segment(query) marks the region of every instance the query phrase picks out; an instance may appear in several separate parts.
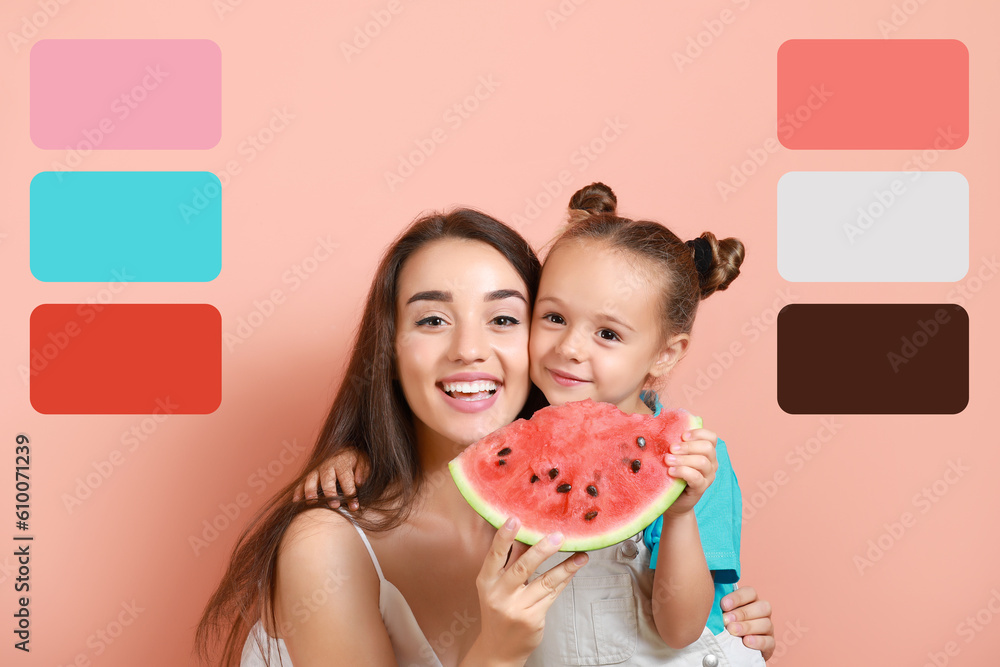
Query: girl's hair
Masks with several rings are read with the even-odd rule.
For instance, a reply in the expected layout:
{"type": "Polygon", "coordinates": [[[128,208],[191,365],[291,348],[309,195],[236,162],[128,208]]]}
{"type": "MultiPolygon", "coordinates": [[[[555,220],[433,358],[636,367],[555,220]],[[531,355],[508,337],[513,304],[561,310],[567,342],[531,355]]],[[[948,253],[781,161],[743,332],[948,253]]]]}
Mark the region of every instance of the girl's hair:
{"type": "Polygon", "coordinates": [[[662,277],[661,304],[661,331],[664,338],[680,333],[690,334],[700,301],[717,291],[725,290],[740,273],[739,268],[744,258],[744,245],[736,238],[717,239],[711,232],[704,232],[696,239],[684,242],[671,231],[655,221],[633,220],[616,216],[617,198],[609,186],[598,182],[580,189],[572,197],[569,204],[570,224],[553,244],[549,254],[570,241],[601,241],[616,249],[632,253],[646,261],[654,274],[662,277]]]}
{"type": "MultiPolygon", "coordinates": [[[[239,537],[224,577],[208,603],[196,631],[195,645],[201,658],[210,661],[221,639],[221,665],[237,665],[248,633],[258,620],[269,618],[271,628],[277,627],[272,605],[278,550],[283,535],[297,514],[314,507],[330,508],[323,502],[316,505],[292,501],[292,493],[321,462],[350,446],[369,457],[370,473],[364,484],[356,488],[359,505],[373,512],[353,516],[355,522],[370,531],[388,530],[404,521],[422,479],[417,457],[413,417],[396,376],[395,344],[398,279],[404,263],[419,249],[436,240],[453,239],[480,241],[502,253],[527,286],[529,306],[534,302],[540,274],[540,262],[528,243],[514,230],[482,212],[462,208],[446,213],[432,213],[413,222],[386,251],[375,273],[344,377],[308,461],[300,474],[269,500],[239,537]]],[[[345,499],[333,489],[323,489],[324,496],[345,499]]],[[[535,388],[522,416],[538,400],[535,388]]]]}

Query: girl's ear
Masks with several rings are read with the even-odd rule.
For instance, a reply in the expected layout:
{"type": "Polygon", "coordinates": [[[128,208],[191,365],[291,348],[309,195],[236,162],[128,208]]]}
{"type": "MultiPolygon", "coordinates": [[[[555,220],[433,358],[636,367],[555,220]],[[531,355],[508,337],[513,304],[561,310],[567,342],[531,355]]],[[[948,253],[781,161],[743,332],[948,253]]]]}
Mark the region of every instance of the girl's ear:
{"type": "Polygon", "coordinates": [[[690,334],[676,334],[669,339],[661,349],[652,367],[648,372],[651,377],[658,378],[666,375],[686,354],[690,340],[690,334]]]}

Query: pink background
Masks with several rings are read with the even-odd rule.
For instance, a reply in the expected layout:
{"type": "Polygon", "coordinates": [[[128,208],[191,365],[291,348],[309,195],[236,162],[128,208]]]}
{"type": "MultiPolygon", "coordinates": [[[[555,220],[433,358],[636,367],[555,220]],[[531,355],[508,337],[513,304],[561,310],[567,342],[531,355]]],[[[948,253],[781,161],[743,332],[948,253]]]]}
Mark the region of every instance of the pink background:
{"type": "MultiPolygon", "coordinates": [[[[971,133],[965,147],[936,157],[930,169],[962,171],[972,187],[970,274],[958,284],[787,284],[776,271],[775,185],[790,170],[899,170],[920,151],[790,151],[780,147],[725,201],[716,188],[750,155],[775,144],[776,49],[788,38],[877,38],[899,2],[887,0],[706,2],[651,6],[547,1],[514,8],[491,2],[401,2],[400,11],[349,63],[341,49],[388,1],[353,3],[244,1],[220,16],[224,0],[133,2],[77,0],[46,19],[35,0],[4,3],[5,48],[3,76],[0,274],[7,285],[0,365],[5,470],[13,468],[15,434],[32,437],[32,654],[16,652],[8,630],[0,650],[2,664],[65,665],[82,654],[95,665],[189,664],[193,628],[244,522],[301,464],[310,446],[341,376],[346,352],[378,256],[399,230],[424,209],[474,205],[518,225],[537,248],[558,229],[571,191],[598,178],[616,188],[623,213],[663,220],[689,239],[704,230],[741,237],[749,251],[739,281],[703,305],[691,354],[671,379],[669,403],[694,410],[728,442],[748,510],[743,543],[744,579],[773,603],[779,645],[775,665],[921,665],[953,643],[949,665],[993,665],[1000,650],[1000,619],[967,634],[959,624],[981,612],[999,588],[995,474],[1000,458],[987,425],[996,400],[998,283],[993,257],[997,246],[998,44],[995,33],[1000,7],[983,1],[909,2],[894,38],[960,38],[971,54],[971,133]],[[32,279],[28,264],[28,186],[33,174],[74,158],[64,150],[38,150],[28,135],[28,48],[40,38],[207,38],[223,52],[223,135],[218,145],[207,151],[113,151],[86,155],[75,168],[89,170],[212,170],[224,182],[224,271],[208,284],[45,284],[32,279]],[[28,314],[40,303],[90,299],[116,302],[205,302],[219,308],[228,335],[257,308],[270,312],[241,344],[223,349],[224,391],[221,409],[205,416],[51,416],[34,413],[18,368],[28,364],[28,314]],[[971,318],[971,400],[965,412],[951,416],[834,416],[835,434],[823,429],[830,416],[783,414],[775,401],[775,310],[788,302],[957,302],[971,318]],[[384,174],[432,135],[446,140],[392,190],[384,174]],[[195,555],[189,539],[239,501],[246,504],[235,521],[195,555]],[[70,512],[63,500],[117,452],[113,472],[70,512]],[[497,84],[458,127],[448,109],[474,93],[482,78],[497,84]],[[109,646],[96,638],[132,602],[142,610],[109,646]],[[569,183],[531,220],[526,210],[565,169],[569,183]],[[592,162],[577,151],[605,130],[611,141],[592,162]],[[862,573],[854,561],[880,540],[888,549],[862,573]],[[673,59],[701,34],[702,53],[681,69],[673,59]],[[915,517],[897,538],[886,528],[906,512],[915,517]],[[259,132],[271,141],[261,151],[242,143],[259,132]],[[968,468],[961,477],[945,476],[951,461],[968,468]],[[938,483],[934,503],[913,498],[938,483]],[[562,22],[549,23],[560,6],[574,10],[562,22]],[[731,22],[707,28],[726,9],[731,22]],[[30,37],[16,50],[10,32],[30,37]],[[812,442],[809,461],[795,453],[812,442]]],[[[0,555],[0,607],[8,628],[15,603],[13,557],[0,555]]],[[[12,472],[3,472],[4,545],[14,532],[12,472]]],[[[843,344],[865,334],[863,322],[844,322],[843,344]]]]}

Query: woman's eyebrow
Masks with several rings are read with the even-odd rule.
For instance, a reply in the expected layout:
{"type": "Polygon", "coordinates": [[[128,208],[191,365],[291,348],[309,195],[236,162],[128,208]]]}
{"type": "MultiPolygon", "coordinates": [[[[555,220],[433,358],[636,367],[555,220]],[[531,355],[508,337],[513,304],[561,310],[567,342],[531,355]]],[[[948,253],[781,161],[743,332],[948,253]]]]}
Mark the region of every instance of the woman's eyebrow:
{"type": "MultiPolygon", "coordinates": [[[[408,305],[411,303],[424,300],[450,303],[453,299],[452,293],[448,291],[432,290],[419,292],[410,297],[406,303],[408,305]]],[[[502,289],[489,292],[484,296],[484,301],[491,301],[500,300],[512,297],[518,298],[527,303],[526,298],[518,290],[510,289],[502,289]]]]}
{"type": "Polygon", "coordinates": [[[419,292],[410,297],[406,303],[408,305],[414,302],[423,300],[432,301],[449,302],[453,301],[451,292],[432,290],[419,292]]]}
{"type": "Polygon", "coordinates": [[[527,303],[526,298],[518,290],[510,289],[502,289],[487,293],[485,296],[484,301],[489,301],[500,300],[512,297],[518,298],[527,303]]]}

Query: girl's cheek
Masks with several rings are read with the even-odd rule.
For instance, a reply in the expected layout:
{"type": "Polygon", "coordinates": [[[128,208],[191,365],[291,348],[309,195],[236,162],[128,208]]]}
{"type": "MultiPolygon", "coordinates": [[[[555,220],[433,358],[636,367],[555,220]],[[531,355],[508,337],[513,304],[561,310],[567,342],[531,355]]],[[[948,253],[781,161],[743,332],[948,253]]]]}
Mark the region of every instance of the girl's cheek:
{"type": "Polygon", "coordinates": [[[540,360],[548,354],[553,346],[553,338],[550,333],[540,328],[533,328],[529,342],[529,348],[530,354],[533,360],[540,360]]]}

